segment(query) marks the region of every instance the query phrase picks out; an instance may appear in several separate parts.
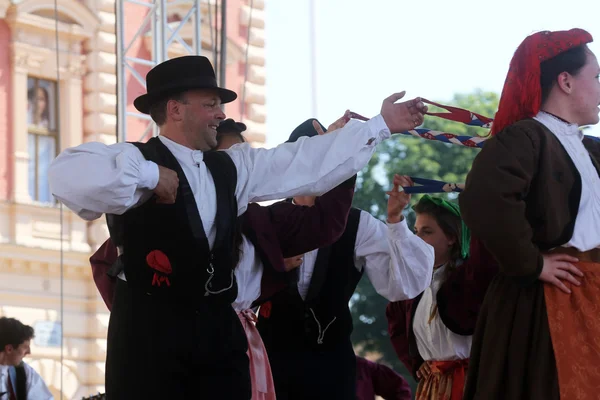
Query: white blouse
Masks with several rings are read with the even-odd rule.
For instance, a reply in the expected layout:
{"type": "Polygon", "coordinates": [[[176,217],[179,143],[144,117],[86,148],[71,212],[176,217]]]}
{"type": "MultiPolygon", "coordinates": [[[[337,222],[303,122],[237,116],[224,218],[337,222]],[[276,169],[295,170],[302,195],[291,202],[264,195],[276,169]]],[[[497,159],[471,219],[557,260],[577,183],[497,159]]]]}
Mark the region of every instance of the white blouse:
{"type": "Polygon", "coordinates": [[[600,248],[600,178],[594,166],[589,153],[582,143],[584,136],[577,125],[567,123],[545,112],[541,112],[534,118],[543,124],[556,136],[567,152],[581,176],[582,184],[581,198],[572,238],[562,246],[575,248],[581,251],[586,251],[596,248],[600,248]]]}
{"type": "Polygon", "coordinates": [[[424,361],[446,361],[467,359],[470,355],[472,336],[464,336],[456,334],[449,330],[443,323],[437,310],[433,319],[429,322],[430,316],[437,304],[436,297],[439,289],[443,283],[443,280],[447,266],[443,266],[434,271],[432,283],[424,292],[416,309],[413,322],[413,328],[419,353],[424,361]]]}

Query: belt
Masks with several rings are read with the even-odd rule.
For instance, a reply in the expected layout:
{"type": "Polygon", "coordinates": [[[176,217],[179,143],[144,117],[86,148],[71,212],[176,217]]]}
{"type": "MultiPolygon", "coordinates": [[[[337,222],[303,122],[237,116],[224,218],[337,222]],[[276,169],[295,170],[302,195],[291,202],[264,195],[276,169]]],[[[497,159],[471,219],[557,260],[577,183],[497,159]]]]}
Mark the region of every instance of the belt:
{"type": "Polygon", "coordinates": [[[565,254],[577,258],[581,262],[600,263],[600,248],[596,248],[588,251],[582,252],[572,247],[559,247],[547,252],[550,254],[565,254]]]}

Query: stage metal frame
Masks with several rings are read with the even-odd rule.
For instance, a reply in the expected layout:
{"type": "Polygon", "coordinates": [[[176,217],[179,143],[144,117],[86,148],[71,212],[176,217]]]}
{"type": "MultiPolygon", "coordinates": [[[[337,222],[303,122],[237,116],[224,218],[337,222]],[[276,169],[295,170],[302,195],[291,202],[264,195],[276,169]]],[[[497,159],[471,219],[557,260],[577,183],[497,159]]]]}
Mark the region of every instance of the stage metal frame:
{"type": "Polygon", "coordinates": [[[148,125],[141,137],[135,140],[145,141],[150,133],[155,137],[158,133],[157,128],[149,116],[141,113],[127,110],[128,83],[127,78],[127,73],[144,87],[146,87],[145,77],[140,75],[135,68],[135,64],[153,67],[159,63],[168,60],[168,48],[177,41],[189,55],[200,55],[202,50],[201,37],[201,0],[180,0],[176,1],[158,0],[116,0],[117,83],[117,142],[123,142],[134,138],[128,138],[127,129],[127,121],[132,118],[148,121],[148,125]],[[151,59],[145,59],[129,55],[132,45],[138,40],[149,34],[152,41],[151,59]],[[125,38],[125,28],[128,19],[126,14],[137,11],[147,13],[142,23],[131,38],[125,38]],[[180,35],[180,31],[190,21],[194,27],[194,35],[191,47],[180,35]],[[189,10],[179,21],[169,22],[170,10],[177,6],[179,12],[183,5],[189,5],[189,10]]]}

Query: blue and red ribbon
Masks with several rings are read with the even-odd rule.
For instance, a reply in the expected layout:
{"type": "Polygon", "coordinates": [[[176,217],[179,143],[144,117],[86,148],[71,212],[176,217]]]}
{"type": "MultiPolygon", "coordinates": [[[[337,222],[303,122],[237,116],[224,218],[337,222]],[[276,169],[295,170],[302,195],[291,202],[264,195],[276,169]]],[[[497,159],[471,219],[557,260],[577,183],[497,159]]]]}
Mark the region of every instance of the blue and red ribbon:
{"type": "MultiPolygon", "coordinates": [[[[490,138],[490,135],[480,136],[454,135],[450,133],[423,128],[415,128],[415,129],[403,132],[401,134],[414,136],[428,140],[432,140],[474,148],[482,148],[486,140],[490,138]]],[[[423,102],[447,110],[448,112],[435,113],[427,112],[426,115],[433,116],[471,126],[489,129],[493,123],[493,119],[458,107],[444,105],[424,99],[422,99],[423,102]]],[[[439,193],[460,192],[464,189],[464,184],[451,183],[428,179],[412,177],[413,182],[421,186],[403,187],[404,192],[409,194],[426,193],[439,193]]],[[[348,117],[364,121],[368,121],[370,119],[353,112],[348,112],[348,117]]],[[[586,138],[600,142],[600,138],[589,135],[585,135],[586,138]]]]}

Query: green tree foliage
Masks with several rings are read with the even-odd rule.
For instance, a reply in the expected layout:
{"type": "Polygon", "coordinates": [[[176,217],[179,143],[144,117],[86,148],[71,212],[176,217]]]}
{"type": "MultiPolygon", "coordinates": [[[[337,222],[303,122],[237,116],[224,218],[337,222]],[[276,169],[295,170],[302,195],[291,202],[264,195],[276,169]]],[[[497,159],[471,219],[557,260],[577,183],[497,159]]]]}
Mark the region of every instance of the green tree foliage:
{"type": "MultiPolygon", "coordinates": [[[[478,150],[470,148],[401,135],[381,144],[368,166],[360,173],[357,182],[357,192],[354,198],[354,206],[370,212],[377,217],[385,220],[387,209],[387,197],[384,193],[390,189],[391,179],[395,173],[416,177],[442,180],[447,182],[460,183],[464,181],[478,150]]],[[[387,300],[377,294],[368,280],[364,278],[360,283],[351,302],[351,306],[354,322],[353,342],[362,354],[374,352],[382,355],[381,360],[409,378],[408,373],[393,351],[387,331],[387,321],[385,315],[387,300]]],[[[449,104],[470,110],[491,118],[497,109],[499,99],[498,94],[477,90],[469,94],[456,94],[449,104]]],[[[473,127],[435,117],[426,117],[424,127],[429,129],[462,135],[487,135],[487,130],[473,127]]],[[[414,222],[414,214],[408,209],[407,220],[411,229],[414,222]]],[[[457,197],[449,194],[450,199],[457,197]]],[[[418,197],[413,196],[413,203],[418,197]]]]}

